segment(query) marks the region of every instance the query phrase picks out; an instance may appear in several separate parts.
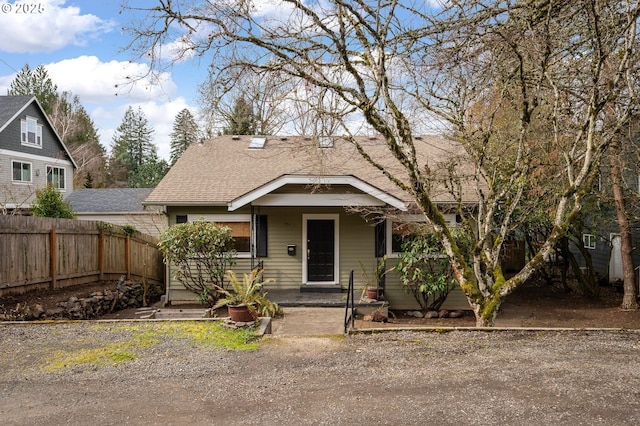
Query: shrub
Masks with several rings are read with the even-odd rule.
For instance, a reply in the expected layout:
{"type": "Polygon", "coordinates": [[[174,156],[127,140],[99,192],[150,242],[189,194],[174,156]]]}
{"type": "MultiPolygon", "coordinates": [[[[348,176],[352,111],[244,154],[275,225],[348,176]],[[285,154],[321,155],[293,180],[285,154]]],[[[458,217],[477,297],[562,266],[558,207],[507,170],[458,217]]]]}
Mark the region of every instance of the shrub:
{"type": "Polygon", "coordinates": [[[402,252],[399,257],[399,261],[396,268],[400,275],[400,281],[405,291],[412,294],[423,312],[431,310],[439,310],[451,291],[455,288],[456,282],[451,269],[448,258],[443,253],[442,247],[434,234],[426,233],[411,237],[402,244],[402,252]]]}
{"type": "Polygon", "coordinates": [[[36,190],[36,196],[35,200],[31,205],[30,209],[33,215],[37,217],[61,218],[72,219],[76,217],[75,213],[69,203],[64,201],[61,193],[57,189],[50,185],[43,188],[36,190]]]}
{"type": "Polygon", "coordinates": [[[183,285],[186,289],[195,293],[201,302],[213,306],[221,296],[220,289],[224,288],[226,269],[234,264],[236,252],[232,247],[233,239],[230,228],[199,220],[195,222],[174,225],[165,230],[160,236],[159,248],[163,254],[165,263],[171,266],[173,277],[183,285]]]}

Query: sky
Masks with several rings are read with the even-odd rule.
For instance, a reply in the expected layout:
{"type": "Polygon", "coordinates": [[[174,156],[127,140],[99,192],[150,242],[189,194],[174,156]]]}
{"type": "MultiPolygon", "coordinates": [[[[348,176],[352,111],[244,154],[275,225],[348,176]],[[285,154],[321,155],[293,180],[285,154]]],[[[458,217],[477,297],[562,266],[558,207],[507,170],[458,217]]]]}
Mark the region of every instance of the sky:
{"type": "Polygon", "coordinates": [[[200,64],[196,61],[187,61],[175,66],[162,75],[160,84],[145,78],[134,85],[128,84],[127,76],[142,75],[148,70],[148,64],[136,57],[134,52],[125,50],[131,38],[121,29],[130,23],[131,16],[128,11],[121,12],[121,0],[40,0],[28,1],[0,0],[0,94],[5,95],[17,72],[27,63],[33,69],[42,64],[60,92],[68,91],[76,95],[93,120],[100,137],[101,144],[109,150],[115,130],[120,124],[128,107],[141,108],[154,132],[154,140],[160,157],[168,161],[170,154],[170,135],[175,117],[182,109],[188,108],[196,114],[197,98],[197,86],[206,79],[206,64],[200,64]]]}

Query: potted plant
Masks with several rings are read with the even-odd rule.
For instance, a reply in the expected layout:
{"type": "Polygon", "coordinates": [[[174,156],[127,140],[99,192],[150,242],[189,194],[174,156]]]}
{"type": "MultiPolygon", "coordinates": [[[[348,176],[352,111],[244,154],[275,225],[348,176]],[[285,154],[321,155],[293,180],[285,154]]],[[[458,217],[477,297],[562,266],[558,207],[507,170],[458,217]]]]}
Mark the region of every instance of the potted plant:
{"type": "Polygon", "coordinates": [[[386,254],[378,259],[374,270],[369,274],[361,261],[362,276],[365,281],[365,285],[360,299],[366,298],[374,300],[377,300],[381,297],[383,288],[381,286],[381,282],[384,276],[395,269],[394,267],[386,269],[386,261],[388,257],[386,254]]]}
{"type": "Polygon", "coordinates": [[[266,294],[263,290],[263,285],[274,281],[273,279],[263,280],[263,270],[258,268],[247,274],[243,274],[243,278],[239,279],[232,270],[227,271],[227,277],[231,285],[231,289],[217,288],[222,296],[212,308],[215,309],[226,306],[231,320],[237,322],[249,322],[254,321],[260,316],[275,316],[279,314],[281,310],[277,303],[270,301],[266,298],[266,294]]]}

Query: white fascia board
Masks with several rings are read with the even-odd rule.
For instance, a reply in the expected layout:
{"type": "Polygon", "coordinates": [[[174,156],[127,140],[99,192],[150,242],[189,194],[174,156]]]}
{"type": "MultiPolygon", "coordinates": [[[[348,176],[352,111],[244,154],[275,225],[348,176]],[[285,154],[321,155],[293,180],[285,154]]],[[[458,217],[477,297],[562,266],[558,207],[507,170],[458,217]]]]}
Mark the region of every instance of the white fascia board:
{"type": "Polygon", "coordinates": [[[234,211],[255,201],[288,184],[319,185],[332,185],[342,184],[349,185],[379,200],[385,204],[390,205],[403,211],[407,211],[407,206],[405,202],[353,176],[320,176],[298,175],[285,175],[281,177],[241,196],[230,202],[228,205],[228,211],[234,211]]]}
{"type": "Polygon", "coordinates": [[[47,163],[47,165],[60,165],[73,166],[73,164],[70,160],[59,159],[51,157],[36,155],[17,151],[2,149],[0,149],[0,155],[8,156],[17,160],[26,159],[24,160],[41,161],[47,163]]]}
{"type": "Polygon", "coordinates": [[[385,206],[383,201],[367,194],[268,194],[259,198],[252,203],[257,206],[304,206],[308,207],[315,206],[339,207],[354,206],[385,206]]]}

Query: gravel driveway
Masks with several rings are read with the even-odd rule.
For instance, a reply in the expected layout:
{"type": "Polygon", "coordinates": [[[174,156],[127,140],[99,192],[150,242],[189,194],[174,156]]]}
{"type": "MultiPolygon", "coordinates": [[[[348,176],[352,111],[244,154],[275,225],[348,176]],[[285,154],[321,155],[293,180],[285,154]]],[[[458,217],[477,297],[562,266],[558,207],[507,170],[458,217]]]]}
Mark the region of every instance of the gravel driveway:
{"type": "Polygon", "coordinates": [[[462,425],[529,425],[533,424],[640,425],[640,331],[541,332],[517,331],[426,333],[404,331],[369,335],[310,337],[266,336],[257,352],[198,349],[184,339],[169,339],[141,351],[137,360],[104,367],[77,367],[58,373],[42,373],[42,358],[55,349],[118,339],[125,333],[120,323],[96,327],[89,323],[61,323],[54,324],[0,325],[0,420],[3,425],[153,425],[280,425],[291,424],[314,425],[408,425],[421,424],[462,425]]]}

